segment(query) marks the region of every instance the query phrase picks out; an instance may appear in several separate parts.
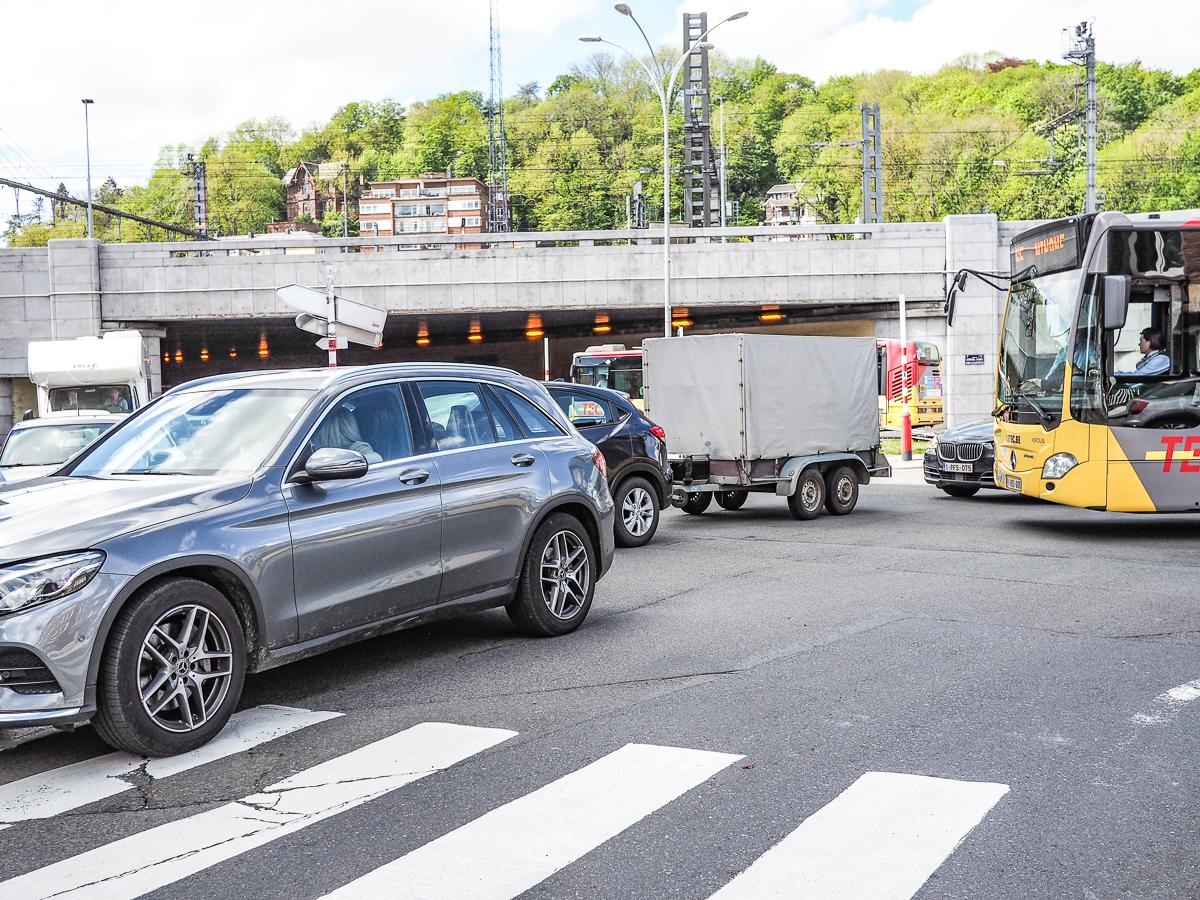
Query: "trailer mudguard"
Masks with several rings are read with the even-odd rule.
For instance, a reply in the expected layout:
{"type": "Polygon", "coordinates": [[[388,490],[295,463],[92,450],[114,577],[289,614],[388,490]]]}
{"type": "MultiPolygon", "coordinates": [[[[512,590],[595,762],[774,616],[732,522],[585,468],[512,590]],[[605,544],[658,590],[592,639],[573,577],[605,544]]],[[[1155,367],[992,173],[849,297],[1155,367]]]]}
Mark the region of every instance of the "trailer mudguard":
{"type": "Polygon", "coordinates": [[[791,496],[795,493],[800,476],[808,467],[816,465],[823,474],[837,465],[848,464],[854,469],[860,484],[869,484],[870,474],[863,460],[855,454],[847,452],[833,452],[789,458],[781,468],[776,486],[776,494],[780,496],[791,496]]]}

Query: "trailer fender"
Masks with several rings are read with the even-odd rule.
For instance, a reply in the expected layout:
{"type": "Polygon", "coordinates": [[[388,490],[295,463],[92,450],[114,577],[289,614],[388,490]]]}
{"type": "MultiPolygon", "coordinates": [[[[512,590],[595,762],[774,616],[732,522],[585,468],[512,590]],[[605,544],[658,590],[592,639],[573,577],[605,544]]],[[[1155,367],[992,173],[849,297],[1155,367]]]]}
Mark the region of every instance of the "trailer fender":
{"type": "Polygon", "coordinates": [[[776,495],[791,497],[796,491],[800,476],[808,468],[816,465],[822,474],[839,465],[849,465],[855,472],[860,484],[869,484],[870,476],[862,459],[853,453],[845,452],[835,452],[796,457],[788,459],[781,468],[776,486],[776,495]]]}

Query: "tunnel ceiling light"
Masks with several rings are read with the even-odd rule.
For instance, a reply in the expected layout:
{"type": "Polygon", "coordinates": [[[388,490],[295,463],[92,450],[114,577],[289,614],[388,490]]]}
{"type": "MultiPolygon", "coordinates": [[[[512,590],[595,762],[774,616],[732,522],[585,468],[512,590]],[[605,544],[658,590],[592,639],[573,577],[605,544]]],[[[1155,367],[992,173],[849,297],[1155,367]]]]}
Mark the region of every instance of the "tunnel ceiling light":
{"type": "Polygon", "coordinates": [[[528,340],[535,340],[543,337],[545,333],[543,327],[541,316],[537,314],[532,314],[528,316],[525,334],[528,340]]]}
{"type": "Polygon", "coordinates": [[[231,347],[228,352],[229,359],[238,359],[238,352],[236,347],[231,347]]]}

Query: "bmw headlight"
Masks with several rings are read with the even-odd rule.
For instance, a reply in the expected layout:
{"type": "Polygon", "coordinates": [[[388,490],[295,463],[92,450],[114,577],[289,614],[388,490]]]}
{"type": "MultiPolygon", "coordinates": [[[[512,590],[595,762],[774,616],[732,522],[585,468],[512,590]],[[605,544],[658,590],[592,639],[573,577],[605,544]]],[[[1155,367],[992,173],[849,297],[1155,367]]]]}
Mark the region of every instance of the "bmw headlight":
{"type": "Polygon", "coordinates": [[[0,568],[0,615],[14,612],[69,595],[83,588],[100,570],[107,556],[101,551],[85,551],[41,558],[13,564],[0,568]]]}
{"type": "Polygon", "coordinates": [[[1079,463],[1071,453],[1057,453],[1047,459],[1042,469],[1042,478],[1048,480],[1062,478],[1079,463]]]}

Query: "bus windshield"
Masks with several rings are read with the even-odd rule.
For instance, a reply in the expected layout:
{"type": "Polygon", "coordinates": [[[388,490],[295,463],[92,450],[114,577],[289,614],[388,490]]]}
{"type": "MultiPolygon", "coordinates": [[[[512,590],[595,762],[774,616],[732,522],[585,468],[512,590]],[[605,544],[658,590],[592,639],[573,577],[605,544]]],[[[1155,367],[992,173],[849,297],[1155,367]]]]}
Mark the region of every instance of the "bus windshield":
{"type": "Polygon", "coordinates": [[[639,355],[630,357],[582,357],[577,359],[572,367],[573,381],[578,384],[598,386],[623,392],[631,397],[640,399],[642,395],[643,379],[642,359],[639,355]]]}
{"type": "Polygon", "coordinates": [[[1036,407],[1042,415],[1060,413],[1071,323],[1074,317],[1083,270],[1074,269],[1015,283],[1011,287],[1001,340],[997,396],[1001,403],[1012,406],[1019,402],[1036,407]]]}

